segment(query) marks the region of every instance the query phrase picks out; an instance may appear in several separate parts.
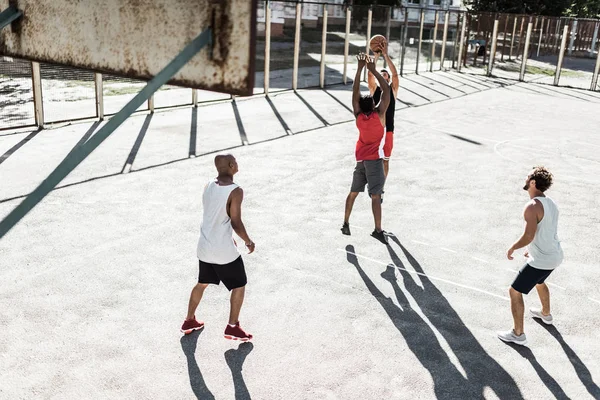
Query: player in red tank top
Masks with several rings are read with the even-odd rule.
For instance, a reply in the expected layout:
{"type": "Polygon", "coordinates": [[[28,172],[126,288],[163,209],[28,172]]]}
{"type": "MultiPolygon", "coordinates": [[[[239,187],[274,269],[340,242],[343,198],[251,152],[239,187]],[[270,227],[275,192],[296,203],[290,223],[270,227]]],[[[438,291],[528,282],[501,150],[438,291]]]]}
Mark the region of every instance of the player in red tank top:
{"type": "Polygon", "coordinates": [[[343,234],[350,235],[349,220],[356,197],[368,186],[368,192],[371,197],[375,229],[370,235],[387,245],[387,239],[381,225],[381,197],[385,180],[383,161],[383,150],[385,135],[385,118],[387,109],[390,102],[390,88],[380,73],[376,71],[374,61],[364,53],[360,53],[357,57],[358,61],[358,67],[353,86],[353,95],[352,100],[356,123],[359,133],[355,154],[357,163],[353,175],[353,179],[349,195],[346,200],[344,223],[341,230],[343,234]],[[360,91],[360,78],[362,71],[366,67],[375,77],[379,81],[382,92],[380,103],[377,108],[371,95],[361,96],[360,91]]]}

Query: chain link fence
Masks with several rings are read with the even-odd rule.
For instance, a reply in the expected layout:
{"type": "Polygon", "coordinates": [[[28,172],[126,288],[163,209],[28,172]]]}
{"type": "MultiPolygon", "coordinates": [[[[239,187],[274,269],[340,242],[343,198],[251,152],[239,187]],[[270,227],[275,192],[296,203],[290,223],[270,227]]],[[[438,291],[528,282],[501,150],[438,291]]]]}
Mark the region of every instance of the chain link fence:
{"type": "MultiPolygon", "coordinates": [[[[423,7],[410,0],[403,7],[371,6],[346,7],[344,0],[332,0],[328,2],[308,1],[271,1],[259,2],[257,13],[257,34],[255,68],[255,94],[267,94],[280,91],[351,83],[355,77],[357,64],[355,54],[367,50],[368,39],[378,33],[388,38],[389,55],[400,75],[455,68],[464,73],[485,74],[505,79],[537,82],[598,91],[599,47],[599,20],[491,13],[468,13],[453,1],[431,1],[431,6],[423,7]]],[[[35,84],[34,63],[2,56],[0,60],[0,129],[37,125],[86,118],[102,118],[116,113],[142,89],[146,82],[62,66],[41,64],[39,85],[35,84]]],[[[140,111],[170,107],[195,105],[199,103],[230,99],[231,95],[164,85],[140,111]]],[[[385,65],[381,58],[378,68],[385,65]]]]}

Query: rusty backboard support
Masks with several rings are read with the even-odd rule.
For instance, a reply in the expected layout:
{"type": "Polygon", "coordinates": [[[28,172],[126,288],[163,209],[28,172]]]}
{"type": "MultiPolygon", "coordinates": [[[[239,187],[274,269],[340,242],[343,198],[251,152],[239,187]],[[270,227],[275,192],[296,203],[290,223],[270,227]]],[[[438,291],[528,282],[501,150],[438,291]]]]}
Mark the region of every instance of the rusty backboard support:
{"type": "Polygon", "coordinates": [[[203,30],[211,28],[214,39],[211,44],[211,51],[199,52],[169,83],[181,86],[229,93],[239,95],[249,95],[253,93],[256,22],[256,0],[96,0],[92,1],[56,0],[0,0],[0,9],[5,9],[12,5],[23,12],[24,16],[0,32],[0,54],[35,61],[65,65],[134,78],[149,80],[165,67],[179,52],[203,30]]]}

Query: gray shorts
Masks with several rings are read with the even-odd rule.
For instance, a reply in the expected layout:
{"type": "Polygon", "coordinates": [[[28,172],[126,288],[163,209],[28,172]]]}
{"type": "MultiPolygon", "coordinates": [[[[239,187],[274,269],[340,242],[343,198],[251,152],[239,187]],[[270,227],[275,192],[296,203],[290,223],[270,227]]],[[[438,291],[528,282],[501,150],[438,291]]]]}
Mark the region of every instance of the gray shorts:
{"type": "Polygon", "coordinates": [[[353,175],[353,179],[351,187],[351,192],[363,192],[368,183],[368,193],[371,195],[377,195],[383,193],[385,178],[382,159],[377,160],[366,160],[361,162],[357,162],[353,175]]]}

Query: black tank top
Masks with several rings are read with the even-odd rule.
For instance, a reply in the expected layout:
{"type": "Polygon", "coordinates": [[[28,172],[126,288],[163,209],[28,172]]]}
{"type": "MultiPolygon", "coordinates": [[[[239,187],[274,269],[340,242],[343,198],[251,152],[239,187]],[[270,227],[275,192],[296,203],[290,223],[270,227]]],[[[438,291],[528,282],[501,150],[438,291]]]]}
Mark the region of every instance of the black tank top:
{"type": "MultiPolygon", "coordinates": [[[[394,126],[395,104],[395,95],[390,84],[390,102],[388,108],[386,112],[386,132],[394,132],[394,126]]],[[[374,102],[377,106],[381,100],[382,90],[378,86],[373,95],[374,102]]]]}

